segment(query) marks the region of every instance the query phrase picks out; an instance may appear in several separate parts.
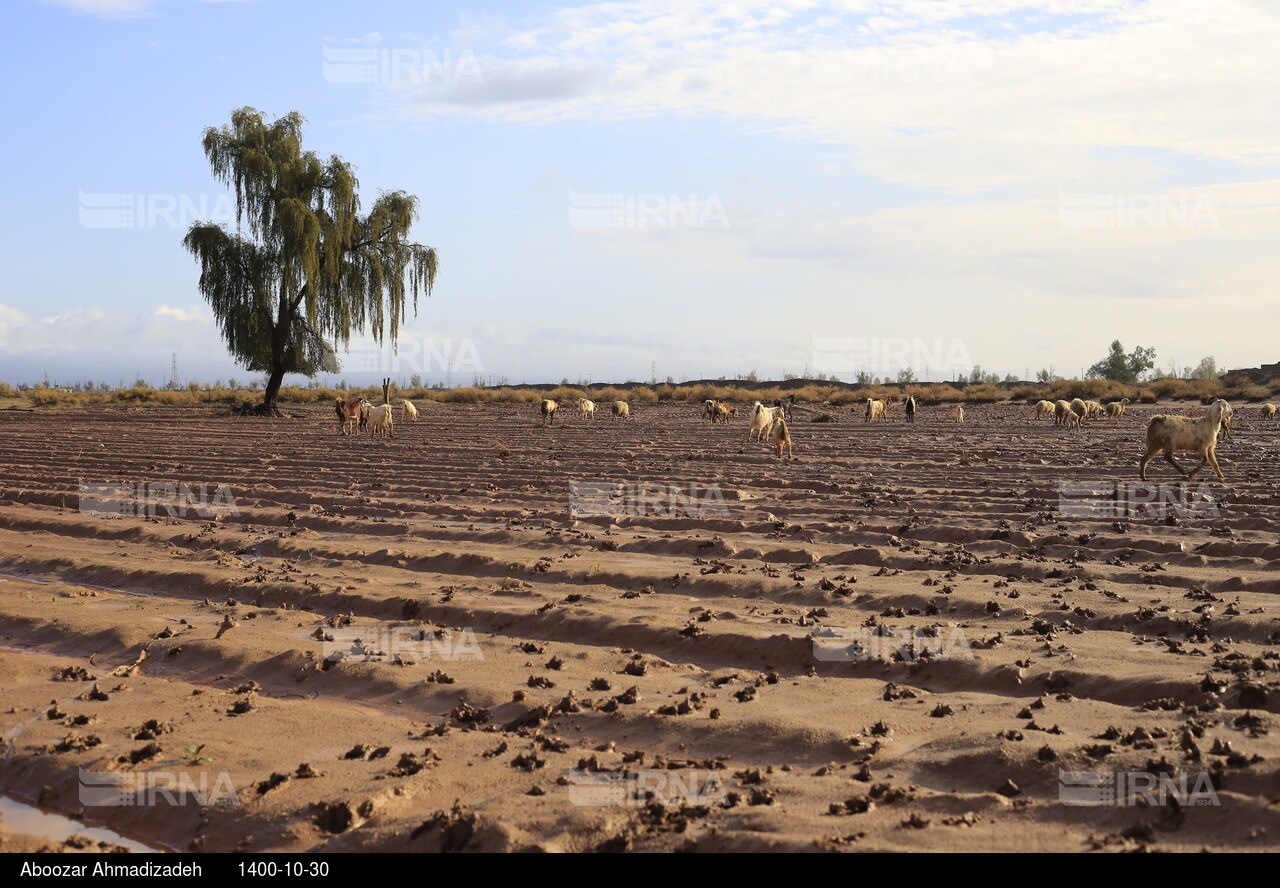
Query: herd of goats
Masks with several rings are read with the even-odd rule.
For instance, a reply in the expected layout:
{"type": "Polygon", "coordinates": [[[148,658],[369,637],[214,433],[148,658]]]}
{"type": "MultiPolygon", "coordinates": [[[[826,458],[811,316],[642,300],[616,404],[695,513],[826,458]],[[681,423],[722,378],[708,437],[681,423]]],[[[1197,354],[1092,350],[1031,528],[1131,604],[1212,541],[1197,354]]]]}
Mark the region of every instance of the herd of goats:
{"type": "MultiPolygon", "coordinates": [[[[1225,479],[1215,455],[1219,433],[1230,439],[1232,409],[1226,401],[1218,398],[1198,417],[1161,414],[1152,416],[1147,423],[1146,451],[1139,464],[1140,478],[1145,481],[1147,464],[1159,453],[1187,479],[1193,478],[1208,463],[1220,479],[1225,479]],[[1175,452],[1191,452],[1201,456],[1201,463],[1189,473],[1173,459],[1175,452]]],[[[751,407],[748,441],[767,442],[780,460],[785,450],[788,459],[795,459],[788,423],[796,406],[796,395],[774,400],[772,407],[757,401],[751,407]]],[[[371,436],[392,437],[394,420],[392,404],[375,405],[365,399],[336,400],[336,411],[340,434],[349,435],[368,430],[371,436]]],[[[1041,400],[1034,405],[1034,417],[1053,416],[1056,425],[1077,430],[1090,417],[1121,418],[1131,401],[1127,398],[1107,403],[1078,399],[1057,401],[1041,400]]],[[[702,418],[715,423],[726,423],[738,415],[737,406],[710,398],[703,402],[702,418]]],[[[864,422],[887,421],[889,407],[897,402],[895,398],[866,399],[864,422]]],[[[539,403],[542,425],[553,426],[561,405],[555,400],[544,399],[539,403]]],[[[576,410],[580,419],[595,419],[597,404],[589,399],[579,399],[576,410]]],[[[630,417],[630,405],[618,399],[609,406],[614,419],[630,417]]],[[[918,407],[916,399],[909,395],[903,399],[906,422],[914,422],[918,407]]],[[[410,401],[402,400],[402,418],[416,422],[420,413],[410,401]]],[[[1259,408],[1263,418],[1276,418],[1277,408],[1272,403],[1259,408]]],[[[957,422],[964,423],[964,407],[954,406],[950,412],[957,422]]]]}

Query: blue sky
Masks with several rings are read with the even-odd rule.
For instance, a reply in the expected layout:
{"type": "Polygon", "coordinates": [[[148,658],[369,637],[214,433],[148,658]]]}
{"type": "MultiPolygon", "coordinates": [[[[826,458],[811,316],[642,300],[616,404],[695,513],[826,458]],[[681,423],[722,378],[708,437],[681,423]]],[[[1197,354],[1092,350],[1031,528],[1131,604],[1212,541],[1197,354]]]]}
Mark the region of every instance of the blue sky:
{"type": "Polygon", "coordinates": [[[1050,366],[1068,377],[1102,357],[1111,339],[1156,348],[1158,365],[1192,365],[1208,354],[1229,368],[1275,361],[1280,220],[1280,118],[1277,96],[1280,8],[1264,3],[970,0],[684,0],[568,4],[138,0],[19,0],[8,8],[13,45],[3,55],[6,171],[11,210],[0,223],[9,273],[0,296],[0,378],[10,381],[165,380],[175,351],[181,379],[249,378],[229,361],[195,287],[198,269],[179,244],[188,222],[228,210],[200,148],[201,132],[247,104],[275,116],[296,109],[308,119],[305,147],[355,164],[367,206],[380,189],[404,189],[422,199],[416,238],[439,249],[441,269],[434,296],[422,301],[394,359],[356,340],[340,378],[422,375],[467,383],[476,375],[526,381],[649,379],[804,371],[892,374],[903,365],[933,380],[972,366],[1018,375],[1050,366]],[[132,215],[111,212],[122,195],[133,195],[132,215]]]}

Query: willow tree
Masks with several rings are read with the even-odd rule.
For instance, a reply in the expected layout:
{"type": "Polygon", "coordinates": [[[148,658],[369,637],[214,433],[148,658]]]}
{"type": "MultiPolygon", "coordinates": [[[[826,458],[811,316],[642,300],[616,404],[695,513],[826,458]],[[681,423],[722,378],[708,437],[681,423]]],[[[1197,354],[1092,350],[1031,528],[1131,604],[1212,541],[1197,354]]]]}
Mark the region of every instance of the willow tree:
{"type": "Polygon", "coordinates": [[[437,251],[407,239],[418,210],[418,199],[401,191],[381,193],[368,214],[361,214],[354,169],[335,154],[326,161],[301,147],[304,118],[296,111],[268,123],[259,111],[246,107],[232,112],[230,124],[204,130],[203,147],[216,179],[235,189],[236,229],[210,223],[193,223],[182,243],[200,264],[199,290],[210,305],[231,354],[246,369],[268,374],[262,409],[272,412],[285,373],[307,374],[337,371],[335,344],[348,345],[352,334],[370,334],[375,342],[395,341],[410,298],[416,315],[418,295],[430,296],[437,271],[437,251]]]}

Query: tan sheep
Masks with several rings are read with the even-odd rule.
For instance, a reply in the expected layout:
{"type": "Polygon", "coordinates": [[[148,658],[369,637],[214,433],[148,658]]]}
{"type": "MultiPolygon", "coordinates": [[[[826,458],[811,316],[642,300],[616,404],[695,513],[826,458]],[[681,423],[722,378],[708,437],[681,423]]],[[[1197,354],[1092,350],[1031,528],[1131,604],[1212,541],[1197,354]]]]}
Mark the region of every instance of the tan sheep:
{"type": "Polygon", "coordinates": [[[612,402],[612,414],[615,420],[620,417],[629,418],[630,414],[629,410],[629,406],[627,402],[621,400],[612,402]]]}
{"type": "Polygon", "coordinates": [[[1273,404],[1266,404],[1261,407],[1262,416],[1265,418],[1275,418],[1277,414],[1277,407],[1273,404]]]}
{"type": "Polygon", "coordinates": [[[1106,405],[1106,414],[1109,418],[1114,419],[1118,418],[1124,415],[1127,406],[1130,402],[1129,398],[1124,398],[1119,401],[1115,401],[1111,402],[1106,405]]]}
{"type": "Polygon", "coordinates": [[[415,406],[409,401],[406,398],[402,403],[404,413],[410,421],[416,422],[418,421],[419,413],[415,406]]]}
{"type": "Polygon", "coordinates": [[[1065,424],[1067,414],[1072,412],[1070,402],[1060,399],[1055,402],[1055,424],[1060,425],[1065,424]]]}
{"type": "Polygon", "coordinates": [[[585,419],[589,417],[594,420],[596,406],[593,401],[586,399],[580,399],[579,406],[580,418],[585,419]]]}
{"type": "Polygon", "coordinates": [[[1063,420],[1063,427],[1069,429],[1080,429],[1082,424],[1082,418],[1072,410],[1067,410],[1063,420]]]}
{"type": "Polygon", "coordinates": [[[866,412],[864,421],[869,422],[876,419],[887,420],[886,401],[869,398],[867,398],[866,412]]]}
{"type": "Polygon", "coordinates": [[[1087,415],[1088,409],[1084,401],[1078,397],[1069,402],[1070,409],[1083,419],[1087,415]]]}
{"type": "Polygon", "coordinates": [[[1035,406],[1035,419],[1042,415],[1047,415],[1052,416],[1055,411],[1053,402],[1048,400],[1039,400],[1035,406]]]}
{"type": "Polygon", "coordinates": [[[558,408],[558,404],[555,400],[543,399],[541,403],[540,409],[543,425],[554,425],[554,420],[555,414],[558,408]]]}
{"type": "Polygon", "coordinates": [[[1230,409],[1226,401],[1218,399],[1211,404],[1203,417],[1198,418],[1170,415],[1155,415],[1149,421],[1147,427],[1147,450],[1140,462],[1140,479],[1145,481],[1145,471],[1148,464],[1158,453],[1163,452],[1166,460],[1188,479],[1193,478],[1206,463],[1210,464],[1220,479],[1225,479],[1216,458],[1216,443],[1225,412],[1230,409]],[[1188,474],[1174,459],[1175,452],[1198,452],[1202,458],[1200,464],[1188,474]]]}
{"type": "Polygon", "coordinates": [[[965,417],[965,412],[963,406],[958,405],[953,409],[953,414],[957,422],[963,424],[965,417]]]}

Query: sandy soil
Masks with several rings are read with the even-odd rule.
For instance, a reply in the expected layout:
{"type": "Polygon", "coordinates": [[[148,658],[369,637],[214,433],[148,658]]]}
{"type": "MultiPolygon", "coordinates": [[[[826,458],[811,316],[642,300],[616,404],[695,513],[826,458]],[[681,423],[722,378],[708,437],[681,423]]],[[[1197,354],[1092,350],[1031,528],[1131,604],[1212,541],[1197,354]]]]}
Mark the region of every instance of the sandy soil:
{"type": "MultiPolygon", "coordinates": [[[[1218,448],[1227,481],[1203,477],[1220,517],[1063,516],[1058,482],[1135,482],[1148,408],[1069,433],[1017,406],[967,407],[963,426],[942,408],[924,408],[918,422],[867,423],[844,409],[837,424],[792,423],[794,463],[747,442],[746,420],[712,427],[691,406],[636,406],[632,420],[539,424],[535,407],[429,405],[419,424],[398,423],[392,442],[339,437],[329,408],[293,408],[289,420],[237,419],[198,409],[103,409],[0,414],[0,792],[169,849],[228,850],[1274,850],[1280,840],[1278,615],[1280,425],[1237,407],[1233,439],[1218,448]],[[1206,805],[1064,805],[1060,771],[1181,775],[1206,805]],[[239,514],[122,515],[78,495],[82,484],[184,483],[239,514]],[[85,805],[80,770],[112,773],[139,791],[137,805],[85,805]],[[207,788],[225,804],[202,805],[195,792],[157,793],[172,785],[207,788]],[[602,498],[595,482],[635,484],[621,500],[602,498]]],[[[0,851],[35,841],[0,833],[0,851]]],[[[1161,461],[1150,479],[1176,480],[1161,461]]]]}

